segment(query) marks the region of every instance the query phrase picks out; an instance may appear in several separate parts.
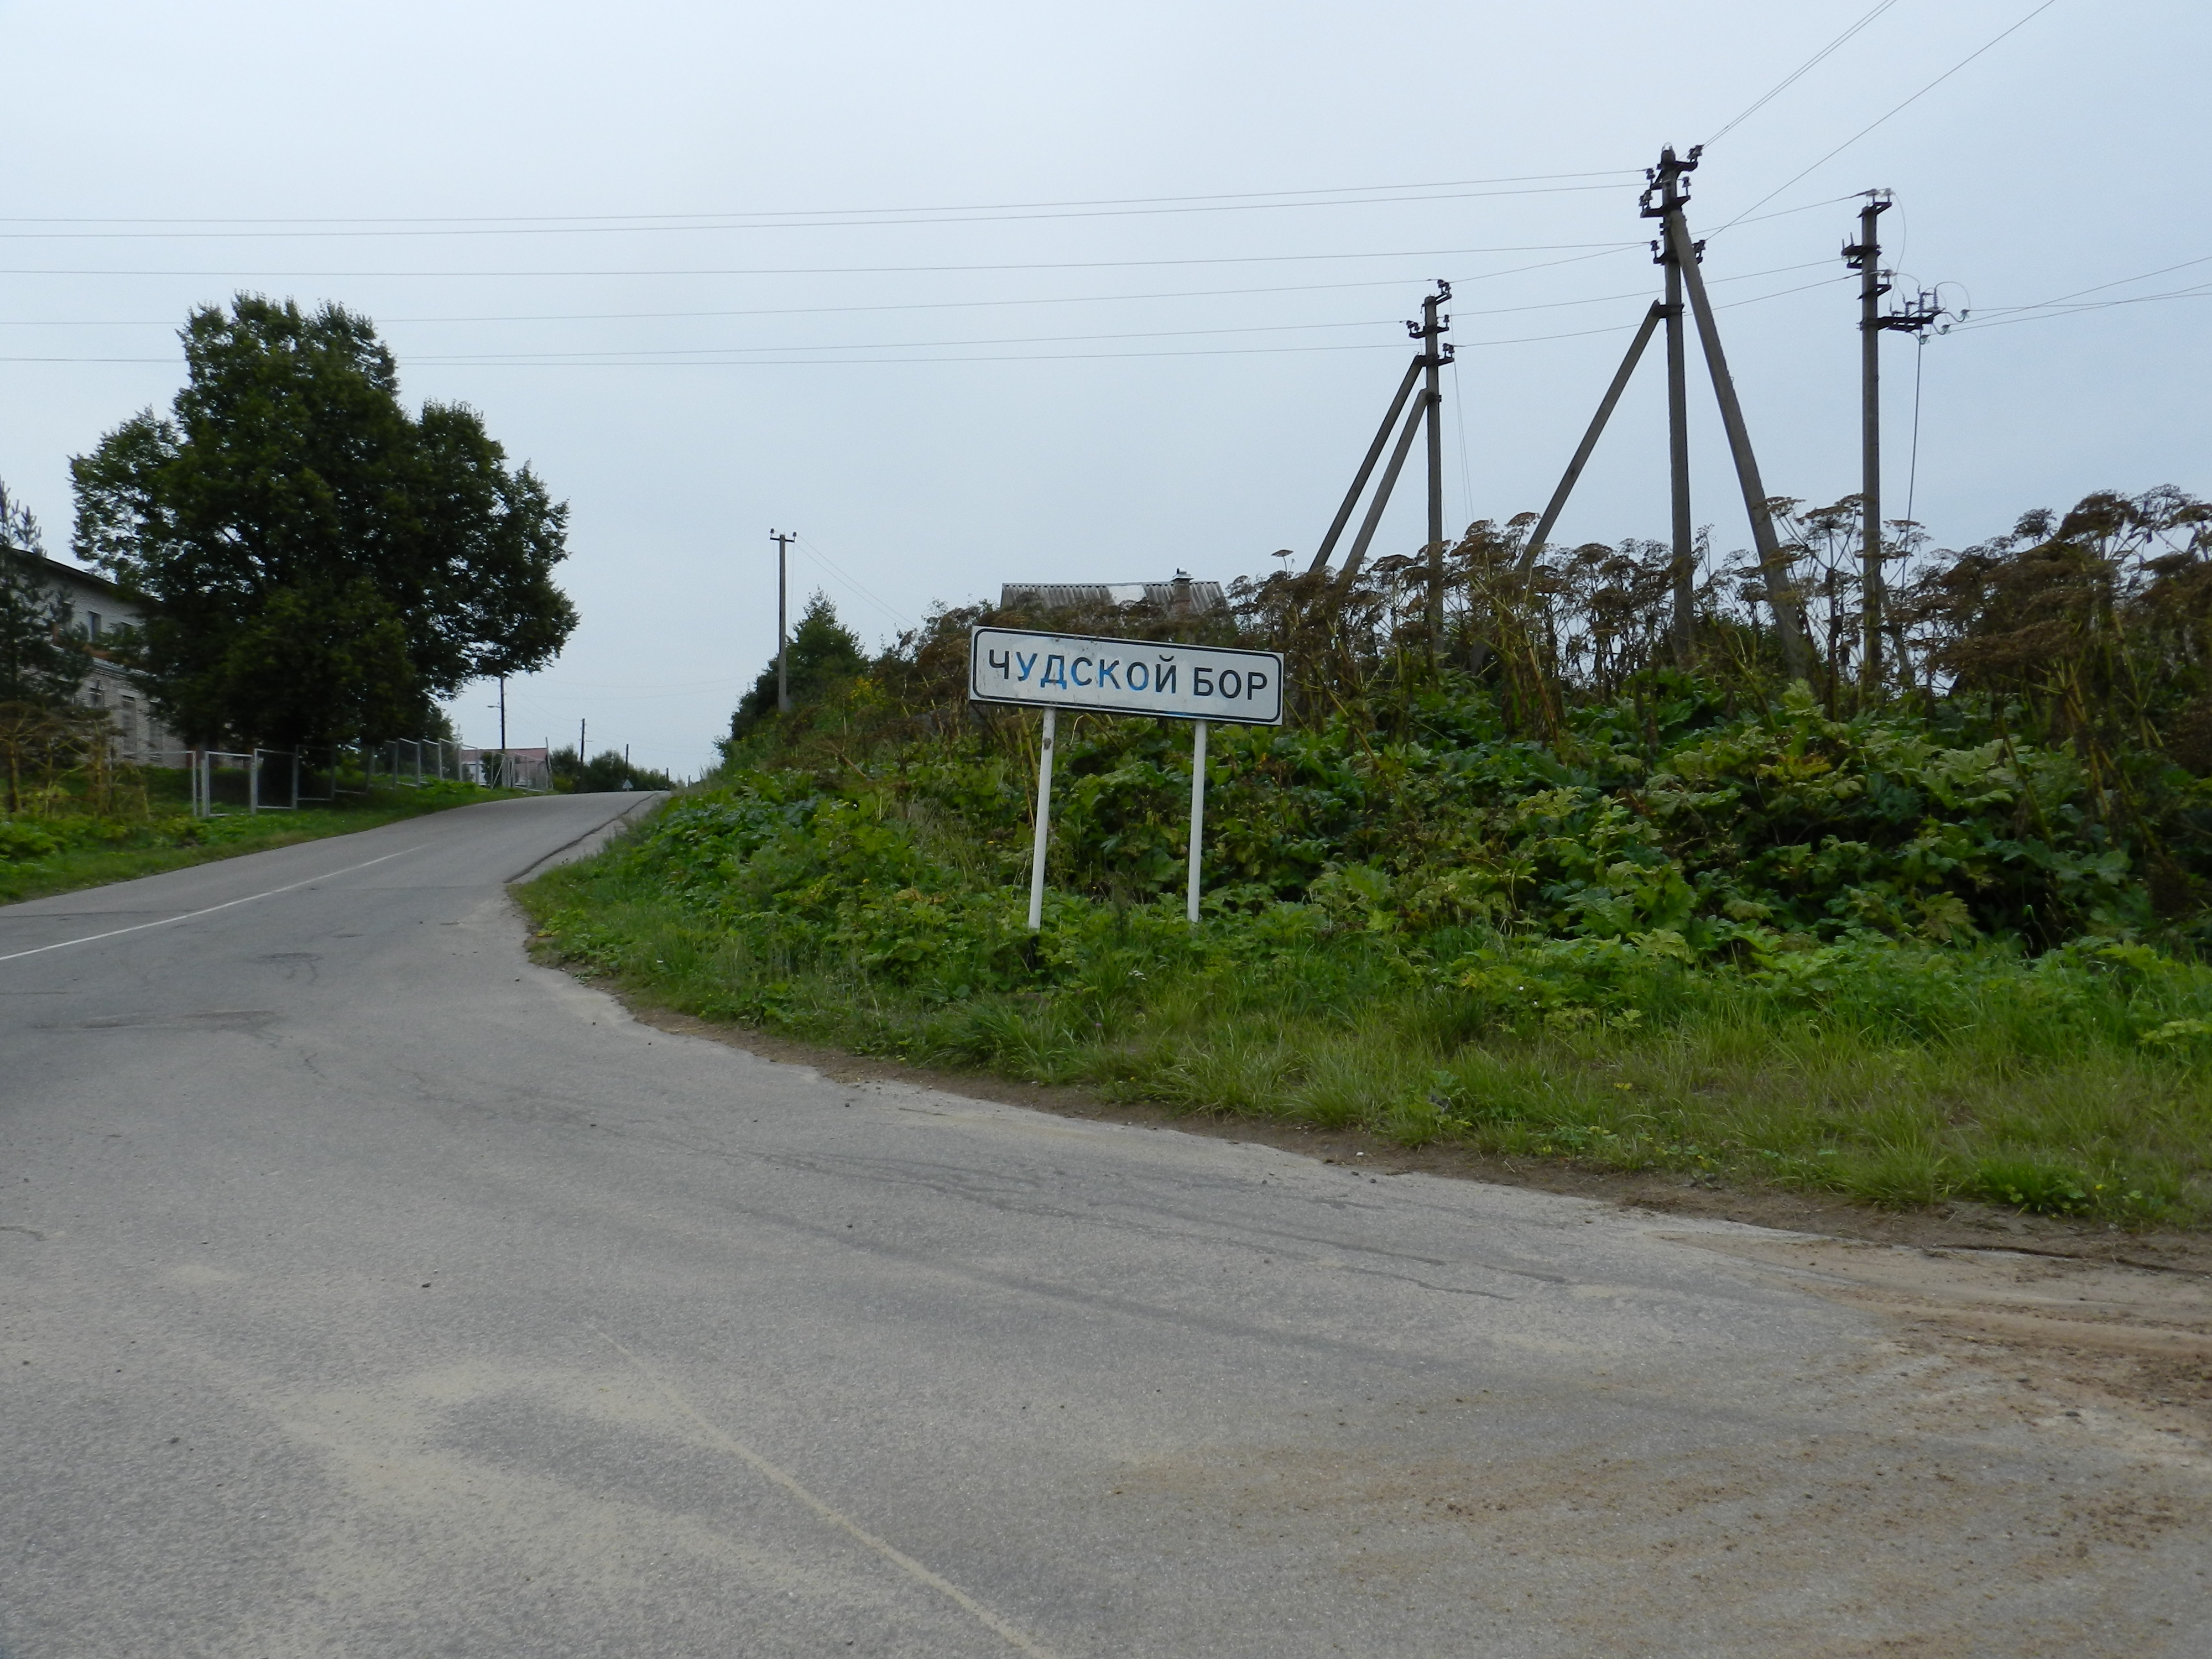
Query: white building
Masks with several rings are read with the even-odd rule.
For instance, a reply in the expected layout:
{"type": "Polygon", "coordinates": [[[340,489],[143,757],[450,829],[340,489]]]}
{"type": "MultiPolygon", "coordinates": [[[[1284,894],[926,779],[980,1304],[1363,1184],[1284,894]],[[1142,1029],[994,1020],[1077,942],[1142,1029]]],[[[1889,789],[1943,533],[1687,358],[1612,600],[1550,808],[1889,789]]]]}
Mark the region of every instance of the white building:
{"type": "Polygon", "coordinates": [[[142,693],[102,647],[103,637],[119,629],[136,628],[143,623],[142,611],[114,583],[93,570],[40,555],[40,564],[48,581],[69,602],[74,626],[86,636],[93,652],[92,668],[76,699],[82,706],[107,710],[115,726],[118,757],[131,762],[147,762],[164,754],[175,755],[185,745],[160,722],[142,693]]]}

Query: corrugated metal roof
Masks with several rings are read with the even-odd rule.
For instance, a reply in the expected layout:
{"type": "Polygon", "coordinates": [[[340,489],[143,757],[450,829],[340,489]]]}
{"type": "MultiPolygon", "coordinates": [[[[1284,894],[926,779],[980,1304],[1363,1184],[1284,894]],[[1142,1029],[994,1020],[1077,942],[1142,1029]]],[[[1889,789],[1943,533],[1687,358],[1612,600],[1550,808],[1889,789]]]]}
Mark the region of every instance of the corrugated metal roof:
{"type": "Polygon", "coordinates": [[[1226,599],[1221,583],[1181,578],[1174,580],[1123,583],[1044,583],[1015,582],[1001,585],[1001,609],[1054,611],[1112,605],[1150,605],[1171,614],[1210,611],[1225,607],[1226,599]]]}

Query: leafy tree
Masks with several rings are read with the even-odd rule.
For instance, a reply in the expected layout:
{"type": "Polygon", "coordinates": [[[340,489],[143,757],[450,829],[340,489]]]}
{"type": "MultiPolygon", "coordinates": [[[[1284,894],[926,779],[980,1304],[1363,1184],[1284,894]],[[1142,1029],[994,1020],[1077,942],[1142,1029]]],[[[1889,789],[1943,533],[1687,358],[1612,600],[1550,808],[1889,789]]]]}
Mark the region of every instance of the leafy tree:
{"type": "MultiPolygon", "coordinates": [[[[787,655],[788,689],[794,704],[816,701],[838,685],[863,673],[869,664],[858,638],[840,623],[831,601],[818,589],[811,598],[790,639],[787,655]]],[[[732,721],[731,739],[741,738],[777,710],[777,672],[773,658],[737,707],[732,721]]]]}
{"type": "Polygon", "coordinates": [[[599,793],[624,790],[672,790],[675,786],[671,775],[663,771],[633,765],[621,750],[608,749],[580,766],[575,749],[565,747],[554,750],[548,759],[556,790],[573,793],[599,793]]]}
{"type": "Polygon", "coordinates": [[[65,595],[48,580],[41,566],[44,556],[41,530],[35,517],[0,483],[0,704],[18,704],[51,711],[71,704],[91,665],[88,644],[75,629],[72,611],[65,595]]]}
{"type": "Polygon", "coordinates": [[[514,471],[471,409],[430,403],[411,417],[400,403],[395,362],[368,321],[331,304],[307,315],[295,304],[240,295],[231,307],[195,310],[182,331],[189,380],[166,417],[145,410],[71,463],[77,497],[76,547],[149,606],[137,657],[154,701],[173,726],[199,739],[229,734],[282,746],[411,733],[429,724],[434,701],[474,678],[538,669],[559,653],[577,617],[551,575],[565,552],[565,512],[528,466],[514,471]]]}

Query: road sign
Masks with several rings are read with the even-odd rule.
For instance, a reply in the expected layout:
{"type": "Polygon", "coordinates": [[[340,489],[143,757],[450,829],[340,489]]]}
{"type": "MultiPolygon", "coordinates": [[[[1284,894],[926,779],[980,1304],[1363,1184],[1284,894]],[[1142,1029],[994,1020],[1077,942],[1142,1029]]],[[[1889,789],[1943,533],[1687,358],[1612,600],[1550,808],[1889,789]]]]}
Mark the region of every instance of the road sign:
{"type": "Polygon", "coordinates": [[[1284,718],[1284,659],[1279,653],[978,626],[971,631],[970,690],[971,700],[1042,708],[1241,724],[1280,725],[1284,718]]]}
{"type": "Polygon", "coordinates": [[[1284,657],[1278,653],[977,626],[970,631],[970,696],[974,701],[1042,708],[1043,712],[1028,921],[1032,933],[1041,928],[1050,812],[1052,774],[1058,710],[1156,716],[1194,721],[1191,811],[1186,904],[1188,919],[1194,927],[1200,919],[1204,797],[1209,722],[1279,725],[1283,721],[1284,657]]]}

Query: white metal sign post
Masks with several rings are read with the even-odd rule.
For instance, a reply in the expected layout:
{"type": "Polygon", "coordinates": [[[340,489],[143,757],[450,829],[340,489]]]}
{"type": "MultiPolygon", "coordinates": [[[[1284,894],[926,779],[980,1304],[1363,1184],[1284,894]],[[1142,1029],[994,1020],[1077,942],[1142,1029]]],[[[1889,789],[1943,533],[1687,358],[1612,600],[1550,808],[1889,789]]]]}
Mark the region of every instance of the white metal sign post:
{"type": "Polygon", "coordinates": [[[1042,708],[1043,719],[1029,915],[1030,931],[1041,929],[1056,715],[1060,708],[1191,720],[1194,723],[1187,915],[1193,924],[1198,921],[1202,853],[1203,796],[1209,722],[1279,725],[1284,719],[1284,659],[1280,653],[981,627],[971,631],[970,700],[1042,708]]]}

